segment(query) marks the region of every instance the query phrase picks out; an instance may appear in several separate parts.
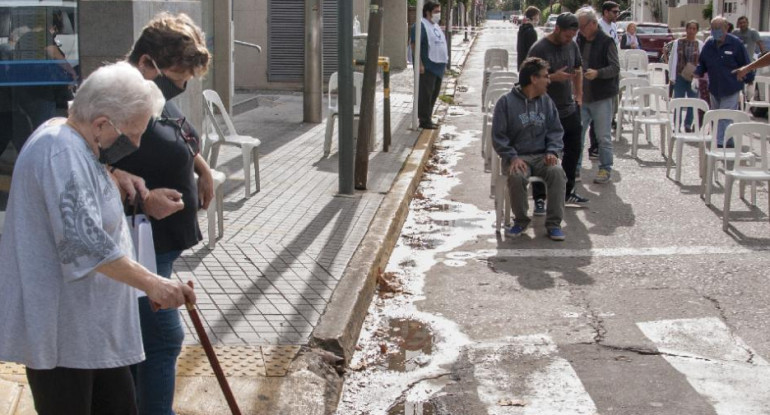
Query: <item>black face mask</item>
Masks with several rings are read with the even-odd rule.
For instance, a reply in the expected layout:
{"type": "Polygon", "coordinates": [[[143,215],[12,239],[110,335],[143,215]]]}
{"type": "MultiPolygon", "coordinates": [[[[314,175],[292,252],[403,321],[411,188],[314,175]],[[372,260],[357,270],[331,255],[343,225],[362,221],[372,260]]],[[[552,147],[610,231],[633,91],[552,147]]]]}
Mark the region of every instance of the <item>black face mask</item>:
{"type": "Polygon", "coordinates": [[[184,88],[180,88],[172,81],[161,73],[154,79],[154,81],[164,96],[165,100],[170,100],[184,92],[186,88],[187,83],[185,82],[184,88]]]}
{"type": "Polygon", "coordinates": [[[134,145],[129,138],[129,137],[124,134],[120,134],[113,144],[110,147],[106,148],[99,147],[99,161],[104,164],[112,165],[121,159],[138,150],[138,146],[134,145]]]}

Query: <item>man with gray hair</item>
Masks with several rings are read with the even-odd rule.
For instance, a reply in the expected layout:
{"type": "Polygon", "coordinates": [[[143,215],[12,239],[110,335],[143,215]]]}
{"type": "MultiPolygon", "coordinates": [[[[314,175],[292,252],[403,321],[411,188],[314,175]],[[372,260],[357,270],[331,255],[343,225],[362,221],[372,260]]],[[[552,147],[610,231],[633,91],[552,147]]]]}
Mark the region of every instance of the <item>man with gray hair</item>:
{"type": "MultiPolygon", "coordinates": [[[[712,109],[732,109],[737,110],[739,106],[739,94],[743,88],[743,84],[753,82],[754,74],[749,72],[740,82],[732,71],[750,63],[749,57],[745,47],[739,38],[727,32],[727,21],[721,15],[711,20],[711,38],[707,40],[699,56],[699,63],[694,73],[694,77],[701,77],[708,72],[709,78],[709,90],[712,109]]],[[[717,138],[718,146],[732,147],[733,142],[723,143],[724,132],[730,122],[722,121],[718,125],[717,138]]]]}
{"type": "Polygon", "coordinates": [[[613,162],[611,123],[613,116],[613,101],[618,92],[619,61],[617,47],[613,39],[600,29],[596,14],[592,8],[585,7],[578,10],[579,32],[577,40],[585,70],[583,78],[583,102],[581,108],[582,131],[581,137],[584,141],[589,125],[593,125],[598,142],[599,170],[593,182],[603,184],[610,181],[613,162]]]}

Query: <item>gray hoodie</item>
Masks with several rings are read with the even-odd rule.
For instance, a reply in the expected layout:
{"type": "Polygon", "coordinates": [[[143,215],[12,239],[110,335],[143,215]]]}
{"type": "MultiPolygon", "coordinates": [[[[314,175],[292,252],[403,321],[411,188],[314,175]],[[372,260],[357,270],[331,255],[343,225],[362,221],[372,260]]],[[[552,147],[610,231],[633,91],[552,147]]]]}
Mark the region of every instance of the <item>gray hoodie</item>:
{"type": "Polygon", "coordinates": [[[492,130],[493,147],[503,160],[505,166],[520,155],[530,155],[550,153],[560,156],[563,149],[563,131],[556,106],[548,95],[544,94],[532,100],[527,99],[518,83],[510,92],[502,97],[495,106],[493,119],[492,130]]]}

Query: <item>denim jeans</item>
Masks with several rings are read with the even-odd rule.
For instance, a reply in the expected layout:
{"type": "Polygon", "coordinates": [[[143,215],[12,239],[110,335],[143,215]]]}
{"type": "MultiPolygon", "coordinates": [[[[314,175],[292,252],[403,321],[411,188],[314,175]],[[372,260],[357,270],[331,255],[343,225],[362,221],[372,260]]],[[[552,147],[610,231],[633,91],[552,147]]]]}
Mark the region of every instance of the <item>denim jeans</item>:
{"type": "MultiPolygon", "coordinates": [[[[699,96],[698,91],[693,91],[691,85],[691,81],[688,81],[681,76],[677,76],[674,85],[673,98],[698,98],[699,96]]],[[[685,126],[690,127],[692,126],[693,119],[692,108],[687,109],[687,114],[685,118],[685,126]]]]}
{"type": "MultiPolygon", "coordinates": [[[[711,105],[711,109],[724,109],[739,110],[739,95],[740,91],[724,97],[717,97],[712,94],[710,95],[711,105]]],[[[726,120],[723,120],[718,123],[717,140],[717,145],[723,145],[725,129],[732,123],[726,120]]],[[[728,142],[728,146],[732,145],[732,140],[728,142]]]]}
{"type": "MultiPolygon", "coordinates": [[[[172,309],[152,311],[147,297],[141,297],[139,301],[140,320],[146,360],[132,367],[136,385],[138,409],[140,415],[173,415],[172,405],[174,396],[176,360],[181,351],[184,334],[178,309],[172,309]]],[[[171,251],[166,253],[156,255],[156,261],[158,274],[165,278],[170,278],[175,260],[180,256],[182,251],[171,251]]]]}
{"type": "MultiPolygon", "coordinates": [[[[613,104],[613,97],[589,103],[584,102],[581,108],[581,113],[582,127],[581,138],[584,142],[587,130],[592,123],[595,130],[598,143],[599,155],[599,168],[610,171],[612,170],[613,162],[612,136],[611,127],[613,104]]],[[[581,162],[582,160],[582,151],[581,153],[581,162]]]]}

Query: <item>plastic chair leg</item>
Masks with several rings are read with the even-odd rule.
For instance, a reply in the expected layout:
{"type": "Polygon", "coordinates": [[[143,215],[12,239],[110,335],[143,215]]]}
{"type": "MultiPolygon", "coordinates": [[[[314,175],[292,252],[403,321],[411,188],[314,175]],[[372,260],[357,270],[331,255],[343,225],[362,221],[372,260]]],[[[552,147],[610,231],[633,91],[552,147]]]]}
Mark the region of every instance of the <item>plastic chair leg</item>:
{"type": "Polygon", "coordinates": [[[209,166],[211,169],[215,169],[217,164],[219,151],[220,146],[219,143],[216,143],[212,145],[209,161],[209,166]]]}
{"type": "Polygon", "coordinates": [[[245,198],[248,199],[251,195],[251,164],[250,166],[251,158],[251,151],[244,147],[242,153],[242,157],[244,176],[244,180],[245,198]]]}
{"type": "Polygon", "coordinates": [[[684,144],[683,140],[678,140],[676,144],[676,155],[677,159],[676,162],[676,181],[681,182],[683,150],[684,144]]]}
{"type": "Polygon", "coordinates": [[[257,193],[261,191],[261,186],[259,166],[259,153],[258,148],[254,147],[251,153],[252,155],[252,162],[254,166],[255,182],[255,192],[257,193]]]}
{"type": "Polygon", "coordinates": [[[711,206],[712,181],[713,171],[715,167],[716,160],[712,157],[707,157],[707,170],[706,174],[704,178],[705,183],[704,190],[705,188],[705,193],[704,197],[706,205],[711,206]]]}
{"type": "Polygon", "coordinates": [[[636,158],[637,156],[638,142],[638,126],[636,122],[635,121],[632,125],[632,148],[631,153],[632,157],[636,158]]]}
{"type": "Polygon", "coordinates": [[[723,211],[723,231],[727,232],[729,225],[729,216],[731,200],[731,196],[733,183],[733,177],[730,175],[726,175],[725,180],[725,193],[723,211]]]}
{"type": "Polygon", "coordinates": [[[217,209],[218,201],[214,201],[214,203],[210,203],[207,211],[208,233],[208,245],[210,249],[214,249],[216,244],[217,236],[216,231],[217,225],[216,221],[217,219],[217,209]]]}
{"type": "Polygon", "coordinates": [[[224,191],[220,188],[216,195],[216,199],[217,221],[218,219],[217,225],[218,231],[217,236],[218,238],[223,236],[224,232],[223,203],[224,191]]]}
{"type": "Polygon", "coordinates": [[[669,143],[668,150],[668,156],[666,164],[666,177],[670,179],[670,172],[672,160],[673,145],[675,141],[678,143],[681,140],[671,140],[669,143]]]}

